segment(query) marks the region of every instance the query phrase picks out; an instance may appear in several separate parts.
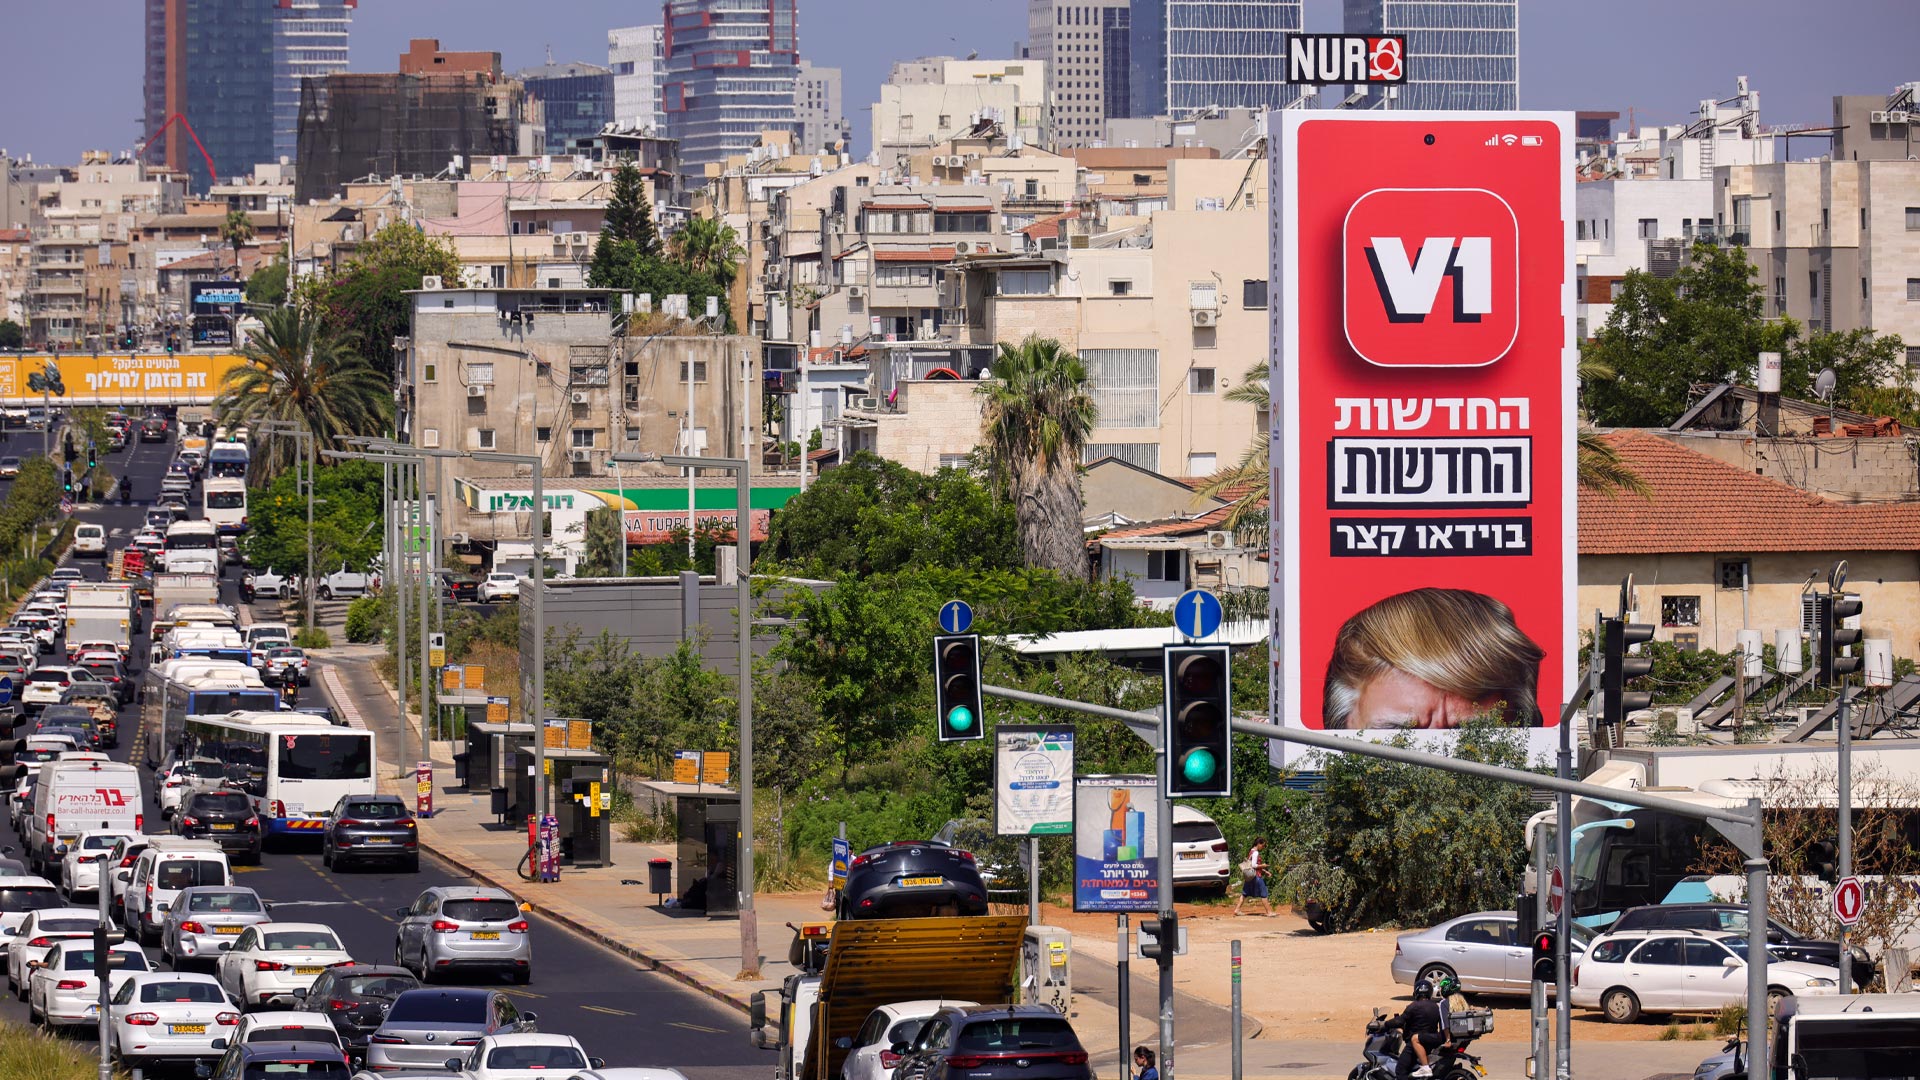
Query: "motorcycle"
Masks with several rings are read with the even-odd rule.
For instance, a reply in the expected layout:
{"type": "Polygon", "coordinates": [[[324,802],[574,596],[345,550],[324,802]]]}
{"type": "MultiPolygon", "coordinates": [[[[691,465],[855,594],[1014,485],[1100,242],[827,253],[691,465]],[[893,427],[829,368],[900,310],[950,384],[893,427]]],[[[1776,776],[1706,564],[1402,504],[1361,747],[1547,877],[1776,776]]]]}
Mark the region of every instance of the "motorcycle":
{"type": "MultiPolygon", "coordinates": [[[[1366,1025],[1367,1037],[1363,1044],[1363,1060],[1350,1071],[1348,1080],[1411,1080],[1417,1061],[1412,1049],[1402,1035],[1398,1018],[1386,1016],[1383,1010],[1375,1009],[1374,1018],[1366,1025]]],[[[1433,1080],[1480,1080],[1488,1074],[1479,1057],[1467,1052],[1467,1047],[1479,1036],[1493,1030],[1492,1010],[1467,1010],[1450,1018],[1450,1042],[1430,1051],[1429,1062],[1433,1080]]]]}

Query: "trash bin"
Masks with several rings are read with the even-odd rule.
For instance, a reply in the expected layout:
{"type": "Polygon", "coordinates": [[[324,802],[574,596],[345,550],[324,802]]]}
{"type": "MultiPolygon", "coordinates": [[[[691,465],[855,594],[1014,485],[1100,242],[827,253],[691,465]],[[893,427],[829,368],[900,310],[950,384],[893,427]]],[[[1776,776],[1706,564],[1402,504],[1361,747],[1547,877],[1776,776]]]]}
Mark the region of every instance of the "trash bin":
{"type": "Polygon", "coordinates": [[[490,789],[490,812],[498,819],[504,820],[509,811],[509,789],[505,787],[495,787],[490,789]]]}
{"type": "Polygon", "coordinates": [[[655,858],[648,861],[649,875],[649,890],[661,896],[673,893],[672,878],[672,862],[665,858],[655,858]]]}
{"type": "Polygon", "coordinates": [[[469,752],[460,752],[453,755],[455,781],[459,786],[468,787],[469,752]]]}

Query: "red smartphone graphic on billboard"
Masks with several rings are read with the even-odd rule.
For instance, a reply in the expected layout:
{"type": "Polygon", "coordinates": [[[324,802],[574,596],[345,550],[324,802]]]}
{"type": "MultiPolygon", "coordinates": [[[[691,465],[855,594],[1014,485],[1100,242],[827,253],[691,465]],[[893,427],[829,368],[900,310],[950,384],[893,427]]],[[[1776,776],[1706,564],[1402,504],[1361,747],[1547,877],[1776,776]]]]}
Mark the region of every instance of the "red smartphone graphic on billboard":
{"type": "Polygon", "coordinates": [[[1276,220],[1273,277],[1280,296],[1273,328],[1273,536],[1274,716],[1285,725],[1381,736],[1403,731],[1440,748],[1465,721],[1478,715],[1533,732],[1531,750],[1546,753],[1573,670],[1574,543],[1571,118],[1560,114],[1404,113],[1321,116],[1279,113],[1271,145],[1276,220]]]}

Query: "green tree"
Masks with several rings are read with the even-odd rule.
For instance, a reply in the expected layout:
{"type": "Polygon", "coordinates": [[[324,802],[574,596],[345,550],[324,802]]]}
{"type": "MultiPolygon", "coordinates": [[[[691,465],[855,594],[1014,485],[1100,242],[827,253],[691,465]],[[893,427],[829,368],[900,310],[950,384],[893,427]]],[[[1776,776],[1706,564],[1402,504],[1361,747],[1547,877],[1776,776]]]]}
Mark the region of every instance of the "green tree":
{"type": "Polygon", "coordinates": [[[351,264],[319,290],[318,299],[335,334],[352,342],[382,376],[391,380],[394,364],[393,339],[409,334],[412,304],[406,292],[419,289],[425,276],[436,275],[451,283],[459,280],[461,267],[456,253],[444,239],[427,236],[416,225],[396,221],[379,230],[359,247],[351,264]]]}
{"type": "Polygon", "coordinates": [[[798,592],[790,614],[794,619],[776,653],[797,673],[814,683],[814,703],[820,718],[814,748],[822,759],[837,762],[843,777],[857,760],[885,743],[889,735],[911,726],[923,711],[908,705],[920,696],[927,665],[928,615],[939,603],[931,594],[900,588],[897,583],[881,586],[850,576],[822,593],[798,592]]]}
{"type": "Polygon", "coordinates": [[[10,319],[0,319],[0,349],[19,349],[24,346],[26,338],[25,330],[17,323],[10,319]]]}
{"type": "Polygon", "coordinates": [[[709,277],[721,283],[723,287],[730,286],[738,272],[738,262],[746,255],[733,228],[712,218],[693,217],[669,239],[669,247],[675,261],[686,267],[692,273],[709,277]]]}
{"type": "MultiPolygon", "coordinates": [[[[372,462],[350,461],[315,469],[314,567],[321,575],[345,563],[356,568],[366,568],[381,548],[381,469],[372,462]]],[[[306,535],[306,499],[293,470],[280,471],[267,485],[249,490],[249,528],[240,541],[251,565],[304,576],[307,566],[306,535]]]]}
{"type": "Polygon", "coordinates": [[[774,515],[762,557],[802,574],[837,578],[849,574],[884,574],[911,567],[966,567],[1008,569],[1022,565],[1012,509],[995,498],[980,481],[962,470],[944,469],[930,477],[865,451],[838,468],[830,470],[774,515]]]}
{"type": "Polygon", "coordinates": [[[289,264],[282,258],[258,267],[248,278],[245,287],[247,303],[253,307],[276,307],[284,303],[287,297],[289,278],[289,264]]]}
{"type": "Polygon", "coordinates": [[[602,244],[609,241],[632,243],[637,254],[657,258],[663,251],[647,192],[645,179],[632,161],[622,161],[615,171],[599,239],[602,244]]]}
{"type": "MultiPolygon", "coordinates": [[[[248,362],[227,372],[212,407],[219,423],[229,427],[257,425],[262,420],[288,421],[313,435],[319,449],[333,446],[341,436],[378,434],[387,430],[393,406],[389,384],[370,364],[328,331],[321,321],[297,306],[265,311],[261,327],[251,333],[242,354],[248,362]]],[[[293,439],[265,440],[252,460],[256,478],[276,476],[290,462],[295,451],[293,439]]]]}
{"type": "MultiPolygon", "coordinates": [[[[1617,493],[1632,493],[1644,498],[1651,498],[1651,491],[1639,475],[1621,459],[1616,448],[1582,418],[1576,434],[1576,481],[1581,491],[1612,497],[1617,493]]],[[[1583,355],[1577,366],[1577,377],[1583,386],[1614,377],[1612,370],[1593,358],[1583,355]]]]}
{"type": "MultiPolygon", "coordinates": [[[[1202,498],[1228,498],[1231,509],[1225,524],[1243,545],[1265,550],[1269,543],[1267,503],[1271,482],[1269,474],[1269,439],[1266,431],[1255,431],[1238,461],[1210,475],[1195,493],[1202,498]]],[[[1240,384],[1227,391],[1226,400],[1252,405],[1259,416],[1269,415],[1270,409],[1269,364],[1263,360],[1250,367],[1244,374],[1240,384]]]]}
{"type": "Polygon", "coordinates": [[[602,239],[588,273],[588,282],[592,287],[613,289],[632,294],[650,294],[657,305],[664,296],[679,294],[688,296],[688,310],[697,315],[704,314],[708,297],[718,298],[721,312],[728,312],[725,286],[713,277],[696,273],[678,263],[665,258],[643,254],[635,241],[610,241],[602,239]]]}
{"type": "Polygon", "coordinates": [[[1053,339],[1030,336],[1017,346],[1002,342],[991,370],[992,378],[976,388],[983,402],[983,448],[992,476],[1014,508],[1023,554],[1030,565],[1052,569],[1070,579],[1085,579],[1088,565],[1083,532],[1079,476],[1080,456],[1097,418],[1085,364],[1053,339]]]}
{"type": "Polygon", "coordinates": [[[618,576],[621,566],[621,550],[625,543],[622,514],[616,507],[603,507],[591,511],[585,516],[584,537],[585,556],[580,575],[590,577],[603,577],[618,576]]]}
{"type": "Polygon", "coordinates": [[[233,249],[235,274],[240,273],[242,247],[254,238],[255,230],[248,212],[241,209],[235,208],[228,211],[220,228],[220,237],[233,249]]]}
{"type": "Polygon", "coordinates": [[[1782,394],[1811,401],[1819,399],[1813,384],[1823,369],[1835,372],[1834,403],[1839,407],[1881,416],[1882,412],[1860,406],[1880,403],[1882,392],[1900,380],[1905,364],[1905,342],[1897,335],[1883,335],[1864,328],[1841,332],[1818,332],[1791,342],[1782,358],[1782,394]]]}

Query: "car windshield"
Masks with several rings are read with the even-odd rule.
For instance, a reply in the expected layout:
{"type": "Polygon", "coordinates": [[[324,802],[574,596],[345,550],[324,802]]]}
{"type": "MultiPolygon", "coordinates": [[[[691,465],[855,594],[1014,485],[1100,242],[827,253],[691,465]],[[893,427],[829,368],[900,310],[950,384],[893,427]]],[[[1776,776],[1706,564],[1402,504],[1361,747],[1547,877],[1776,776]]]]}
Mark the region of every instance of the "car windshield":
{"type": "Polygon", "coordinates": [[[244,492],[228,491],[214,491],[206,494],[206,506],[210,509],[240,509],[245,507],[245,496],[244,492]]]}
{"type": "Polygon", "coordinates": [[[331,734],[294,735],[282,736],[279,757],[279,778],[289,780],[334,780],[367,779],[372,776],[370,741],[365,733],[335,735],[331,734]]]}
{"type": "Polygon", "coordinates": [[[406,808],[399,803],[370,801],[368,802],[352,802],[347,804],[344,811],[344,816],[351,819],[370,820],[396,820],[407,816],[406,808]]]}
{"type": "Polygon", "coordinates": [[[91,931],[97,924],[97,920],[86,918],[57,918],[43,920],[38,925],[37,930],[45,932],[72,932],[91,931]]]}
{"type": "Polygon", "coordinates": [[[1020,1016],[969,1023],[962,1031],[956,1044],[956,1049],[1007,1052],[1026,1050],[1078,1050],[1078,1042],[1068,1021],[1064,1018],[1020,1016]]]}
{"type": "Polygon", "coordinates": [[[199,981],[154,981],[140,987],[140,1001],[151,1003],[202,1003],[217,1004],[226,1002],[226,997],[218,985],[199,981]]]}
{"type": "Polygon", "coordinates": [[[257,896],[251,892],[231,891],[197,892],[190,897],[188,910],[195,912],[238,913],[257,913],[262,910],[261,903],[257,896]]]}
{"type": "Polygon", "coordinates": [[[185,763],[181,768],[182,774],[197,778],[216,779],[225,778],[225,765],[218,761],[200,759],[185,763]]]}
{"type": "Polygon", "coordinates": [[[514,919],[518,913],[518,907],[512,900],[486,898],[482,899],[449,899],[442,906],[442,914],[448,919],[460,921],[499,921],[514,919]]]}
{"type": "Polygon", "coordinates": [[[1173,824],[1172,836],[1175,844],[1190,843],[1207,843],[1221,840],[1223,836],[1216,824],[1205,822],[1177,822],[1173,824]]]}
{"type": "MultiPolygon", "coordinates": [[[[151,971],[144,953],[130,949],[115,949],[108,952],[108,965],[110,970],[151,971]]],[[[92,971],[95,965],[95,955],[92,949],[69,950],[64,957],[63,969],[69,971],[92,971]]]]}
{"type": "Polygon", "coordinates": [[[311,1059],[296,1059],[288,1057],[277,1061],[256,1061],[248,1063],[241,1074],[241,1080],[349,1080],[350,1073],[346,1065],[338,1061],[311,1059]]]}
{"type": "Polygon", "coordinates": [[[390,975],[351,976],[340,980],[335,984],[337,993],[359,997],[393,998],[418,987],[418,983],[410,976],[390,975]]]}
{"type": "Polygon", "coordinates": [[[571,1046],[537,1045],[497,1046],[488,1054],[487,1063],[488,1068],[529,1070],[540,1069],[581,1069],[587,1067],[587,1062],[579,1050],[571,1046]]]}
{"type": "Polygon", "coordinates": [[[338,1042],[338,1034],[330,1027],[286,1025],[257,1027],[248,1033],[247,1042],[338,1042]]]}
{"type": "Polygon", "coordinates": [[[330,931],[315,930],[311,931],[282,931],[263,935],[263,950],[268,952],[285,951],[338,951],[342,947],[330,931]]]}
{"type": "Polygon", "coordinates": [[[388,1021],[421,1023],[484,1024],[488,1014],[487,999],[483,994],[453,995],[429,991],[417,991],[403,994],[395,1001],[388,1013],[388,1021]]]}
{"type": "Polygon", "coordinates": [[[26,912],[62,906],[57,890],[51,886],[40,886],[23,885],[0,887],[0,912],[15,913],[26,912]]]}
{"type": "Polygon", "coordinates": [[[251,808],[251,802],[246,796],[237,792],[223,792],[197,795],[192,802],[193,810],[200,812],[229,814],[248,812],[251,808]]]}
{"type": "Polygon", "coordinates": [[[88,835],[81,839],[80,847],[84,850],[104,850],[111,849],[122,838],[111,835],[88,835]]]}
{"type": "Polygon", "coordinates": [[[156,887],[171,890],[183,889],[197,885],[226,885],[227,871],[224,863],[211,859],[197,860],[175,860],[162,863],[154,875],[156,887]]]}

